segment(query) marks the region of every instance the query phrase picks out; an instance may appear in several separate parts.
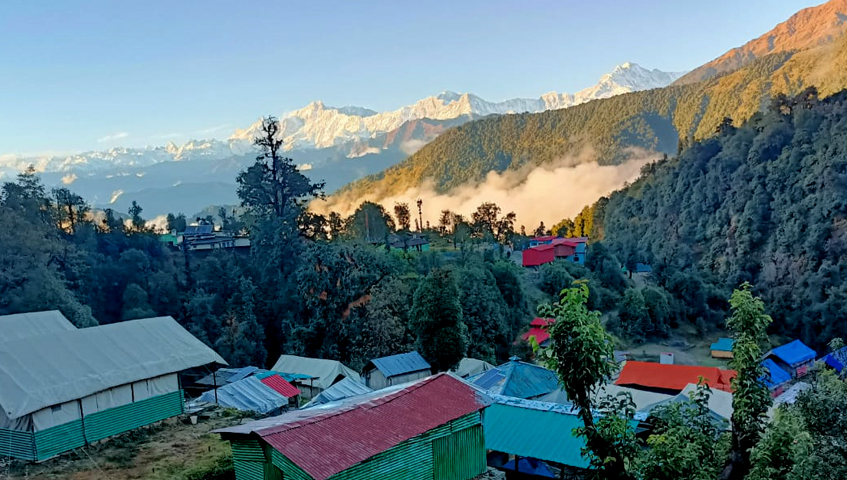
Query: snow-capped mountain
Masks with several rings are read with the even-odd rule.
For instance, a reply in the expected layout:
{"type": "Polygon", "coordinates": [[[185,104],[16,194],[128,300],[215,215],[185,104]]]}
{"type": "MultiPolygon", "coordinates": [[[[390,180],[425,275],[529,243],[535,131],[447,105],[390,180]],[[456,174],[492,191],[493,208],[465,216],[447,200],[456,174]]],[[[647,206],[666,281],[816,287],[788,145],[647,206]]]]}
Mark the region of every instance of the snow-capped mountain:
{"type": "MultiPolygon", "coordinates": [[[[666,72],[646,69],[628,61],[602,77],[596,85],[572,94],[551,92],[536,99],[519,98],[498,102],[490,102],[470,93],[463,94],[447,91],[393,111],[379,113],[356,107],[331,108],[320,101],[313,102],[302,109],[290,112],[281,117],[282,133],[287,149],[324,148],[337,146],[352,141],[368,139],[397,129],[405,122],[424,118],[439,120],[455,119],[464,116],[475,118],[495,114],[534,112],[571,107],[588,101],[636,91],[667,86],[685,72],[666,72]]],[[[238,130],[229,138],[230,142],[248,141],[254,137],[261,123],[257,122],[246,129],[238,130]]]]}

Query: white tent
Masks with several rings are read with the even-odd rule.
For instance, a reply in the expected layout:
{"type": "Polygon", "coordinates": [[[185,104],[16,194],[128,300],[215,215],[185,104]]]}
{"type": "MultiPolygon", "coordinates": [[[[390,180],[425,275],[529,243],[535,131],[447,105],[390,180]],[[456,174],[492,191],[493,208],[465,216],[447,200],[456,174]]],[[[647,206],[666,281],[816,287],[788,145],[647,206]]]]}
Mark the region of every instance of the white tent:
{"type": "Polygon", "coordinates": [[[459,363],[453,370],[455,374],[462,378],[466,378],[495,368],[495,366],[485,361],[473,358],[466,358],[468,357],[462,359],[459,363]]]}
{"type": "MultiPolygon", "coordinates": [[[[344,378],[351,378],[357,381],[361,380],[359,373],[344,365],[340,362],[335,360],[319,359],[289,355],[281,355],[271,370],[278,372],[297,374],[303,374],[317,378],[312,383],[313,386],[321,390],[325,390],[336,382],[344,378]]],[[[309,380],[302,380],[296,382],[306,385],[310,385],[309,380]]]]}
{"type": "Polygon", "coordinates": [[[57,332],[67,331],[77,329],[58,310],[16,314],[0,316],[0,343],[11,340],[15,340],[40,335],[57,332]]]}

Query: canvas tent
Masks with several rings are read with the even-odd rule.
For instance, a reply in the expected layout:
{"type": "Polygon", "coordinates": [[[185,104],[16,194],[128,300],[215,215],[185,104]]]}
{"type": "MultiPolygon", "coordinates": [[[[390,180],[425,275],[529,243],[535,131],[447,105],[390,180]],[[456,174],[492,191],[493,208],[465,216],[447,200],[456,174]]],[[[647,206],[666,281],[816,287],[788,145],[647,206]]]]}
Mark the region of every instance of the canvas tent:
{"type": "Polygon", "coordinates": [[[348,398],[373,392],[373,390],[369,388],[362,383],[351,378],[347,377],[333,385],[319,394],[302,408],[308,408],[342,400],[348,398]]]}
{"type": "Polygon", "coordinates": [[[7,341],[14,340],[50,333],[73,330],[76,328],[58,311],[48,311],[14,314],[12,315],[0,316],[0,343],[7,341]]]}
{"type": "Polygon", "coordinates": [[[281,355],[273,367],[273,371],[307,375],[315,380],[295,380],[296,385],[301,389],[304,398],[311,398],[344,378],[350,377],[360,382],[360,375],[350,368],[335,360],[310,358],[291,355],[281,355]]]}
{"type": "Polygon", "coordinates": [[[225,363],[223,359],[169,317],[157,317],[82,329],[61,330],[0,343],[0,454],[31,460],[42,460],[71,449],[179,414],[183,411],[182,392],[177,373],[183,370],[212,363],[225,363]]]}
{"type": "Polygon", "coordinates": [[[290,399],[295,398],[300,394],[299,390],[277,374],[272,374],[261,378],[257,376],[250,376],[202,394],[199,399],[203,401],[242,411],[250,411],[265,415],[279,413],[287,409],[290,403],[290,399]]]}
{"type": "Polygon", "coordinates": [[[495,368],[494,365],[479,359],[471,358],[463,358],[453,370],[455,374],[462,378],[466,378],[495,368]]]}

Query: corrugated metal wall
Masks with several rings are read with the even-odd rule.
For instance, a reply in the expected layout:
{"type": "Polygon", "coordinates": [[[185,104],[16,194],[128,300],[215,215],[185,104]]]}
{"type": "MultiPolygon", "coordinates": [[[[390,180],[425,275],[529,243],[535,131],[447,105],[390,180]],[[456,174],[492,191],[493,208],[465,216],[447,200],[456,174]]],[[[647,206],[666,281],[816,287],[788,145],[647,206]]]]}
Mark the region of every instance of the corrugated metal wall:
{"type": "Polygon", "coordinates": [[[432,445],[434,461],[433,466],[434,470],[433,475],[434,480],[444,480],[467,479],[473,478],[482,473],[486,470],[486,460],[482,425],[476,425],[455,432],[451,435],[436,439],[432,445]]]}
{"type": "Polygon", "coordinates": [[[83,433],[82,420],[76,420],[71,422],[40,431],[35,432],[34,436],[37,456],[37,460],[45,460],[62,453],[85,445],[86,443],[83,433]]]}
{"type": "Polygon", "coordinates": [[[0,456],[5,457],[13,457],[25,460],[36,460],[35,443],[33,432],[26,432],[14,430],[0,429],[0,456]]]}
{"type": "Polygon", "coordinates": [[[255,439],[247,439],[243,440],[235,440],[230,442],[233,456],[235,470],[236,480],[265,480],[265,475],[266,463],[264,451],[259,441],[255,439]]]}
{"type": "Polygon", "coordinates": [[[92,414],[83,419],[86,439],[89,443],[181,414],[183,410],[183,392],[180,390],[92,414]]]}
{"type": "Polygon", "coordinates": [[[314,480],[311,476],[307,474],[301,469],[278,451],[273,449],[271,453],[272,462],[282,473],[282,478],[285,480],[314,480]]]}

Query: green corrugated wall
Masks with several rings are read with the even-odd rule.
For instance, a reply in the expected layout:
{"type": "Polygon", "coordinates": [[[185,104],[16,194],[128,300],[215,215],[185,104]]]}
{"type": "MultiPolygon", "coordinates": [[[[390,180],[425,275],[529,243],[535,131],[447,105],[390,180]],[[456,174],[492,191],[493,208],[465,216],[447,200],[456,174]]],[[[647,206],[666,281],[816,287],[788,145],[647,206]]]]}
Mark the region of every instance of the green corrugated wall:
{"type": "Polygon", "coordinates": [[[46,429],[34,433],[37,456],[37,460],[45,460],[59,454],[85,445],[86,443],[83,433],[82,420],[76,420],[71,422],[46,429]]]}
{"type": "Polygon", "coordinates": [[[288,459],[277,450],[273,449],[271,453],[272,464],[277,467],[282,472],[284,480],[314,480],[310,475],[306,474],[303,470],[288,459]]]}
{"type": "Polygon", "coordinates": [[[89,443],[175,416],[180,415],[183,411],[183,392],[180,390],[92,414],[84,417],[85,437],[89,443]]]}
{"type": "Polygon", "coordinates": [[[0,429],[0,457],[13,457],[25,460],[36,460],[35,443],[33,433],[21,431],[4,429],[0,429]]]}
{"type": "Polygon", "coordinates": [[[232,450],[236,480],[265,480],[266,460],[262,446],[258,439],[245,439],[243,440],[235,440],[230,442],[232,450]]]}
{"type": "Polygon", "coordinates": [[[486,470],[486,460],[482,425],[477,425],[457,431],[448,436],[436,439],[432,445],[434,461],[433,465],[434,471],[433,480],[471,479],[482,473],[486,470]]]}

